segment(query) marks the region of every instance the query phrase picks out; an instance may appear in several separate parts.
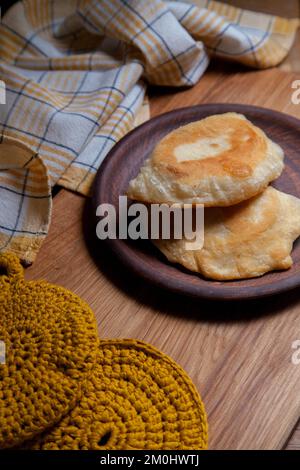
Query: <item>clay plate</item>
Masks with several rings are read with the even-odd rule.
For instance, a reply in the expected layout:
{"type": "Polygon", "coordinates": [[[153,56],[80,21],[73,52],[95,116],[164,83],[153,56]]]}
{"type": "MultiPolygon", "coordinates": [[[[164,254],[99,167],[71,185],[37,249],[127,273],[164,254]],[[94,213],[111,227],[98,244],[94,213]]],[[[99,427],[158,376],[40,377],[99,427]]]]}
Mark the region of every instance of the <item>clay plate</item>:
{"type": "MultiPolygon", "coordinates": [[[[117,144],[113,148],[107,156],[96,176],[93,200],[95,207],[102,203],[111,203],[118,209],[118,195],[124,195],[130,180],[138,174],[140,166],[149,155],[156,143],[172,130],[189,122],[201,119],[213,114],[232,112],[242,113],[254,123],[265,131],[269,137],[280,145],[285,153],[285,168],[281,176],[272,184],[278,189],[293,195],[300,197],[300,121],[295,118],[273,110],[246,105],[228,104],[206,104],[198,106],[178,109],[151,119],[128,134],[117,144]]],[[[107,241],[116,255],[132,270],[147,281],[176,292],[197,297],[224,300],[257,298],[283,292],[300,286],[300,239],[295,242],[292,254],[294,265],[288,270],[269,273],[257,278],[244,280],[219,282],[208,280],[197,274],[188,271],[178,265],[170,264],[159,251],[148,240],[134,241],[117,239],[107,241]]]]}

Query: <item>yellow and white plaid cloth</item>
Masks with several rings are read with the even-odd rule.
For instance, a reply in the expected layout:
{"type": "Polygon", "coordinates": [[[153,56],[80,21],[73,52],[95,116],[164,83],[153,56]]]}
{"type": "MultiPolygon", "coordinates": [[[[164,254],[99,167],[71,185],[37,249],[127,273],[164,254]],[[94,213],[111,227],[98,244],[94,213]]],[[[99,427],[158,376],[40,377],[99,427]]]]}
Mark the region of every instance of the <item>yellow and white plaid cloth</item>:
{"type": "Polygon", "coordinates": [[[292,45],[299,20],[289,20],[234,8],[225,4],[207,0],[196,0],[192,2],[127,0],[23,0],[12,7],[4,16],[0,29],[0,79],[6,86],[6,104],[0,104],[0,250],[12,250],[28,263],[33,261],[40,245],[47,233],[51,209],[51,189],[55,183],[88,196],[96,172],[108,152],[116,142],[138,123],[149,117],[149,109],[145,97],[146,83],[173,86],[193,86],[205,72],[211,56],[234,60],[252,67],[263,68],[276,65],[286,56],[292,45]]]}

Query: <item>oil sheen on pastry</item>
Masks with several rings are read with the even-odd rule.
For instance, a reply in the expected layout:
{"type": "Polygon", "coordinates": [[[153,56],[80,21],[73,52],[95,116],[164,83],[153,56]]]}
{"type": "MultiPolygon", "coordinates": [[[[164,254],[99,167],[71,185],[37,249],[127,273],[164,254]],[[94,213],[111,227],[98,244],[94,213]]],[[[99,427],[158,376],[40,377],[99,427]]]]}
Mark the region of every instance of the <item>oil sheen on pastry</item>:
{"type": "Polygon", "coordinates": [[[231,207],[205,209],[204,216],[204,245],[201,250],[187,251],[184,240],[161,240],[153,242],[162,251],[169,261],[180,264],[189,270],[200,273],[207,278],[218,280],[228,280],[248,278],[260,276],[269,271],[287,269],[293,264],[291,254],[294,240],[300,235],[300,199],[277,190],[269,186],[265,191],[251,199],[231,207]]]}
{"type": "Polygon", "coordinates": [[[255,126],[241,114],[231,113],[214,115],[178,128],[167,135],[159,142],[135,179],[130,182],[127,194],[131,199],[156,203],[201,203],[207,206],[227,206],[235,204],[254,196],[263,191],[269,183],[280,175],[283,169],[283,163],[284,153],[280,146],[270,140],[261,129],[255,126]]]}

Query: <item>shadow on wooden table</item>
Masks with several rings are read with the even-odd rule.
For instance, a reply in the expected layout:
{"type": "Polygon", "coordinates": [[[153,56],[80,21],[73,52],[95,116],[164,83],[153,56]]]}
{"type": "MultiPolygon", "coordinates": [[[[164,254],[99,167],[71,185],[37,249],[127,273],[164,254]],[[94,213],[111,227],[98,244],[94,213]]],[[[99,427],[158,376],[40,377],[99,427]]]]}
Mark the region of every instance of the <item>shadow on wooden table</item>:
{"type": "MultiPolygon", "coordinates": [[[[241,64],[229,62],[229,61],[217,59],[218,60],[212,59],[208,67],[207,72],[211,72],[211,75],[219,76],[223,80],[228,77],[247,72],[248,74],[252,71],[257,73],[257,69],[241,64]]],[[[153,101],[153,99],[162,98],[167,100],[177,94],[186,91],[193,90],[193,87],[187,86],[183,87],[177,87],[153,85],[149,84],[147,91],[148,96],[150,100],[150,105],[153,101]]]]}
{"type": "Polygon", "coordinates": [[[157,311],[162,311],[168,314],[181,317],[186,315],[182,312],[189,312],[189,317],[203,321],[214,322],[237,322],[252,321],[259,317],[263,316],[280,314],[286,306],[290,307],[299,301],[300,290],[295,290],[258,300],[236,301],[218,301],[197,299],[162,289],[147,282],[127,268],[112,251],[108,243],[99,240],[96,236],[95,226],[96,222],[91,200],[87,199],[84,207],[82,223],[85,242],[90,255],[103,275],[118,288],[142,304],[150,306],[157,311]]]}

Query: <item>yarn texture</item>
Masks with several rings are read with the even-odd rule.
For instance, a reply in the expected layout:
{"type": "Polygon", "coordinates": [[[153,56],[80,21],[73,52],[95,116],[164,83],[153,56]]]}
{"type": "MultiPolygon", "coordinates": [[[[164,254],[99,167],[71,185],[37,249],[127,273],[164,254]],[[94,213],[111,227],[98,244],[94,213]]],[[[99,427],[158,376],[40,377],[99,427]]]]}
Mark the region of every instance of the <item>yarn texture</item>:
{"type": "Polygon", "coordinates": [[[11,254],[0,254],[0,340],[5,343],[6,354],[5,363],[0,365],[0,448],[6,448],[18,445],[51,427],[61,420],[74,406],[81,396],[81,388],[97,360],[99,344],[95,319],[93,312],[79,297],[63,288],[40,281],[24,281],[23,269],[17,257],[11,254]]]}
{"type": "Polygon", "coordinates": [[[85,384],[81,401],[56,427],[38,437],[29,444],[29,448],[48,450],[96,450],[161,449],[166,450],[207,449],[208,436],[206,414],[200,397],[194,385],[183,369],[167,356],[144,342],[133,340],[105,340],[100,342],[97,363],[92,374],[85,384]]]}

